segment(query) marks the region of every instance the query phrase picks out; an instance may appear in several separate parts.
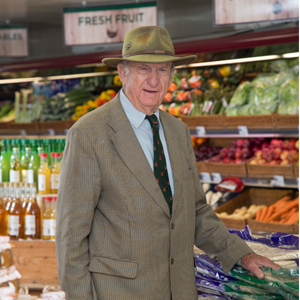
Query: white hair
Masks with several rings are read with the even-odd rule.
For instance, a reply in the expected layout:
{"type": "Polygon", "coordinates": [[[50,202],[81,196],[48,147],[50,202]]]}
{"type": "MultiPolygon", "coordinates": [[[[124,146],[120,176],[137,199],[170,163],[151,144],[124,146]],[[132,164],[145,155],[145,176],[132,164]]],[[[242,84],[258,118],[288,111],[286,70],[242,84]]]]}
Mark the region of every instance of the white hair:
{"type": "MultiPolygon", "coordinates": [[[[127,61],[123,60],[125,61],[122,61],[122,62],[118,64],[119,66],[119,64],[123,66],[125,71],[126,77],[129,73],[129,63],[131,62],[127,61]]],[[[176,63],[172,62],[171,73],[170,77],[173,78],[173,77],[175,70],[175,64],[176,63]]]]}

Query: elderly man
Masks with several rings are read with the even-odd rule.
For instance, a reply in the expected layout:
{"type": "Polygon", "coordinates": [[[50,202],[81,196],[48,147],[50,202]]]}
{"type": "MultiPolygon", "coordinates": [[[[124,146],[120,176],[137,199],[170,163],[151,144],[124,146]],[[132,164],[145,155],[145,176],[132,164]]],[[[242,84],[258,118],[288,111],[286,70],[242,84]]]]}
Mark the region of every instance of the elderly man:
{"type": "Polygon", "coordinates": [[[155,26],[134,28],[126,34],[121,58],[106,58],[103,63],[117,68],[124,87],[113,100],[80,119],[69,131],[63,161],[57,207],[57,221],[56,250],[58,261],[58,270],[61,288],[66,291],[68,300],[167,300],[197,299],[197,291],[195,282],[193,248],[194,244],[211,256],[218,258],[225,271],[229,271],[240,259],[241,264],[259,277],[264,277],[258,266],[278,267],[270,261],[253,253],[249,247],[236,235],[231,235],[206,202],[205,195],[200,184],[189,130],[185,124],[172,116],[158,109],[172,81],[174,66],[193,62],[194,56],[176,57],[169,34],[164,28],[155,26]]]}

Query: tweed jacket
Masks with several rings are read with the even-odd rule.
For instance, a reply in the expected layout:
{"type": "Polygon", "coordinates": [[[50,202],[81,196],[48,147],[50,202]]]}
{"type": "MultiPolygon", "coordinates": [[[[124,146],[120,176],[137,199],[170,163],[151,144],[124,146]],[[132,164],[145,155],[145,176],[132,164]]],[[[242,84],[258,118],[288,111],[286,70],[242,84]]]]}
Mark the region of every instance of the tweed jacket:
{"type": "Polygon", "coordinates": [[[197,291],[195,282],[193,248],[194,244],[211,256],[217,256],[226,272],[246,254],[253,251],[236,235],[231,235],[206,202],[205,196],[199,180],[189,129],[183,122],[162,111],[160,113],[173,171],[175,190],[171,219],[169,209],[149,164],[117,96],[113,100],[78,120],[68,133],[61,169],[61,179],[57,202],[56,252],[58,261],[58,273],[62,290],[66,291],[68,300],[171,300],[197,300],[197,291]]]}

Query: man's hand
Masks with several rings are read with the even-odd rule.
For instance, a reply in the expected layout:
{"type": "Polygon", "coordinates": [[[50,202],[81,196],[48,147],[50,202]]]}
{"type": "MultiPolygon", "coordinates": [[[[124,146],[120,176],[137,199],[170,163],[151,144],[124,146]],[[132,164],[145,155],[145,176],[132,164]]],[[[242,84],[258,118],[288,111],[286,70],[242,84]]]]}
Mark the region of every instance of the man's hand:
{"type": "Polygon", "coordinates": [[[261,267],[269,267],[273,269],[277,270],[281,267],[267,258],[256,254],[254,253],[250,253],[246,255],[241,259],[241,263],[243,267],[253,273],[257,278],[262,279],[264,278],[264,273],[258,268],[261,267]]]}

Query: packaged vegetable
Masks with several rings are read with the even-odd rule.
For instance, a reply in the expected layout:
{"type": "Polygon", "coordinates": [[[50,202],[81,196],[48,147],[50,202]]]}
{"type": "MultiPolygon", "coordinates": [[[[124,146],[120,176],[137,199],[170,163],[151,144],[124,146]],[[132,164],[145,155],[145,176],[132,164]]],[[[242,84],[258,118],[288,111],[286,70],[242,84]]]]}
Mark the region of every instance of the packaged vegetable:
{"type": "Polygon", "coordinates": [[[278,114],[285,115],[298,115],[299,113],[299,100],[297,99],[292,101],[291,101],[287,103],[280,103],[278,107],[278,114]]]}
{"type": "Polygon", "coordinates": [[[253,86],[252,85],[249,81],[246,81],[238,86],[232,98],[231,97],[230,106],[228,107],[233,107],[240,106],[244,105],[248,103],[248,100],[249,94],[253,86]]]}
{"type": "Polygon", "coordinates": [[[290,102],[291,101],[299,100],[299,76],[294,76],[293,78],[289,79],[281,85],[281,87],[279,91],[279,99],[281,104],[290,102]]]}

